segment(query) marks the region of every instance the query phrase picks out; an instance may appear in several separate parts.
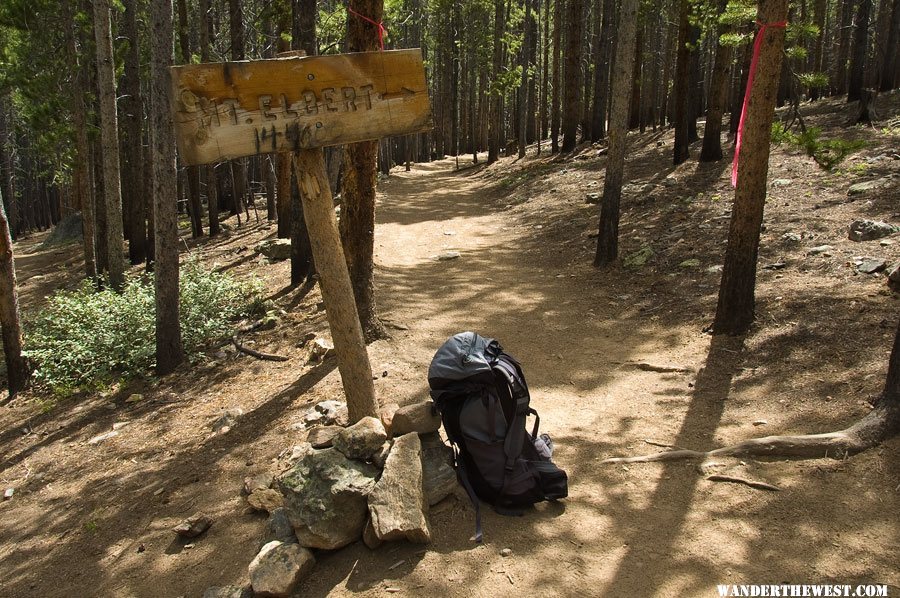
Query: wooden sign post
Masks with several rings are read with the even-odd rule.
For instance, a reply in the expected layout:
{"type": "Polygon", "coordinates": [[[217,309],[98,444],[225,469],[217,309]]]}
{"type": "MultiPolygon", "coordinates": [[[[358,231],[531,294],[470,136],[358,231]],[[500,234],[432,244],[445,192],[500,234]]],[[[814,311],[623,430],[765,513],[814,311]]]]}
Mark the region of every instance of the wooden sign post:
{"type": "Polygon", "coordinates": [[[178,66],[171,69],[174,101],[173,112],[179,151],[186,165],[206,164],[227,159],[277,152],[294,152],[293,163],[301,193],[303,209],[348,405],[376,405],[372,374],[338,229],[322,147],[430,130],[433,125],[420,49],[309,57],[290,57],[267,60],[178,66]]]}

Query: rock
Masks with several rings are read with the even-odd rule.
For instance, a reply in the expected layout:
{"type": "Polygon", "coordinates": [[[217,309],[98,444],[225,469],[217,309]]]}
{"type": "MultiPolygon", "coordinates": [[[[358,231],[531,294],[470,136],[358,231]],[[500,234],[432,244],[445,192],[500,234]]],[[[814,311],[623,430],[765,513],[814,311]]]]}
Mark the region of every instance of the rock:
{"type": "Polygon", "coordinates": [[[309,431],[307,441],[316,449],[320,449],[327,448],[332,446],[334,437],[343,429],[339,426],[325,426],[317,425],[309,431]]]}
{"type": "Polygon", "coordinates": [[[453,492],[458,487],[457,474],[451,465],[452,459],[452,449],[444,443],[439,434],[435,433],[420,436],[422,450],[423,490],[425,494],[426,502],[429,506],[435,505],[453,492]]]}
{"type": "Polygon", "coordinates": [[[850,224],[848,239],[859,242],[878,239],[889,236],[900,230],[900,228],[884,222],[867,220],[856,220],[850,224]]]}
{"type": "Polygon", "coordinates": [[[809,255],[817,255],[825,253],[831,251],[833,247],[829,245],[822,245],[815,247],[811,248],[807,253],[809,255]]]}
{"type": "Polygon", "coordinates": [[[513,551],[509,548],[503,548],[500,552],[500,556],[504,557],[508,557],[512,555],[513,551]]]}
{"type": "Polygon", "coordinates": [[[459,258],[461,254],[456,251],[450,251],[439,254],[437,257],[437,261],[447,261],[454,260],[459,258]]]}
{"type": "Polygon", "coordinates": [[[334,349],[333,344],[326,340],[321,338],[316,338],[310,345],[308,362],[312,363],[324,360],[334,349]]]}
{"type": "Polygon", "coordinates": [[[372,463],[378,467],[379,469],[383,469],[392,446],[392,441],[386,441],[382,446],[378,453],[374,454],[372,458],[372,463]]]}
{"type": "Polygon", "coordinates": [[[286,598],[292,594],[298,585],[311,571],[315,564],[315,559],[311,551],[296,544],[286,544],[276,540],[268,543],[263,547],[250,564],[249,569],[251,585],[255,596],[286,598]]]}
{"type": "Polygon", "coordinates": [[[422,481],[421,444],[417,434],[411,432],[396,439],[388,457],[382,476],[375,485],[368,499],[370,517],[375,534],[380,540],[389,541],[404,539],[419,543],[430,542],[431,536],[425,514],[426,507],[422,481]]]}
{"type": "Polygon", "coordinates": [[[125,403],[136,403],[142,401],[145,397],[141,394],[134,393],[136,394],[131,394],[125,401],[125,403]]]}
{"type": "Polygon", "coordinates": [[[602,193],[588,193],[585,197],[585,203],[593,205],[599,205],[602,201],[602,193]]]}
{"type": "Polygon", "coordinates": [[[643,248],[625,257],[622,262],[624,267],[637,269],[645,265],[654,255],[653,250],[649,247],[643,247],[643,248]]]}
{"type": "Polygon", "coordinates": [[[225,586],[223,587],[211,587],[206,590],[203,595],[203,598],[253,598],[253,591],[249,588],[234,586],[225,586]]]}
{"type": "Polygon", "coordinates": [[[93,437],[87,441],[87,445],[95,445],[108,439],[113,438],[119,435],[119,433],[116,429],[93,437]]]}
{"type": "Polygon", "coordinates": [[[316,405],[316,409],[325,415],[325,421],[330,425],[336,425],[345,426],[349,421],[349,417],[348,408],[344,402],[330,400],[332,401],[325,401],[316,405]]]}
{"type": "Polygon", "coordinates": [[[363,543],[369,548],[374,550],[380,547],[384,542],[376,536],[370,517],[366,522],[363,532],[363,537],[362,535],[363,543]]]}
{"type": "Polygon", "coordinates": [[[5,490],[3,495],[3,499],[5,500],[9,500],[14,497],[15,492],[15,488],[10,487],[5,490]]]}
{"type": "Polygon", "coordinates": [[[291,246],[290,239],[270,239],[261,242],[256,245],[256,251],[273,261],[277,261],[289,259],[291,255],[291,246]]]}
{"type": "Polygon", "coordinates": [[[856,267],[860,273],[866,274],[870,274],[879,272],[885,269],[887,265],[884,259],[866,259],[856,267]]]}
{"type": "Polygon", "coordinates": [[[890,268],[890,272],[888,276],[888,284],[891,289],[897,292],[900,292],[900,261],[890,268]]]}
{"type": "Polygon", "coordinates": [[[285,500],[285,509],[300,544],[307,547],[331,550],[339,548],[359,539],[367,517],[367,497],[374,486],[378,470],[372,465],[350,460],[334,448],[306,452],[281,478],[278,483],[285,500]]]}
{"type": "Polygon", "coordinates": [[[391,435],[393,418],[395,414],[400,408],[397,403],[389,403],[380,408],[380,417],[385,429],[389,436],[391,435]]]}
{"type": "Polygon", "coordinates": [[[273,481],[273,476],[269,474],[260,474],[255,476],[249,476],[244,479],[242,490],[243,494],[249,495],[258,490],[269,489],[273,481]]]}
{"type": "Polygon", "coordinates": [[[235,425],[238,419],[244,415],[243,409],[239,407],[236,408],[228,409],[218,418],[212,422],[211,427],[213,431],[218,434],[225,434],[235,425]]]}
{"type": "Polygon", "coordinates": [[[780,179],[777,179],[773,180],[772,185],[775,187],[781,187],[788,186],[792,184],[792,180],[790,179],[778,178],[780,179]]]}
{"type": "Polygon", "coordinates": [[[679,263],[679,267],[686,268],[692,268],[700,266],[700,260],[695,258],[685,260],[679,263]]]}
{"type": "Polygon", "coordinates": [[[271,511],[267,521],[260,550],[266,543],[277,540],[283,543],[297,543],[297,539],[285,510],[282,506],[271,511]]]}
{"type": "Polygon", "coordinates": [[[351,459],[368,460],[379,451],[388,438],[383,425],[380,420],[373,417],[365,417],[352,425],[339,431],[333,440],[333,447],[351,459]]]}
{"type": "Polygon", "coordinates": [[[185,538],[194,538],[202,534],[212,525],[213,521],[211,518],[200,512],[198,512],[178,524],[173,530],[178,535],[185,538]]]}
{"type": "Polygon", "coordinates": [[[786,232],[781,237],[782,241],[794,244],[802,242],[802,237],[799,233],[793,232],[786,232]]]}
{"type": "Polygon", "coordinates": [[[853,196],[863,194],[869,191],[880,189],[889,186],[891,182],[890,177],[884,177],[886,178],[877,179],[854,184],[849,187],[847,192],[848,196],[853,196]]]}
{"type": "Polygon", "coordinates": [[[392,432],[395,437],[399,436],[412,432],[423,434],[437,431],[441,425],[441,418],[432,412],[432,401],[423,401],[402,407],[395,412],[392,422],[392,432]]]}
{"type": "Polygon", "coordinates": [[[274,489],[265,488],[267,489],[259,489],[250,494],[247,499],[248,504],[255,510],[270,513],[282,507],[284,502],[281,493],[274,489]]]}

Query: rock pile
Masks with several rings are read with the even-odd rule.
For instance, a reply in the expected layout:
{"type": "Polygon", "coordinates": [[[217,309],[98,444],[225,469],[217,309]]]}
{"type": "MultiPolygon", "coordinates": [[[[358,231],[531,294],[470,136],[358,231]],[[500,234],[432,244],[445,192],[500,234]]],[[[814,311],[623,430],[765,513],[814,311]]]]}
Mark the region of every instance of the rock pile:
{"type": "Polygon", "coordinates": [[[385,542],[403,540],[420,543],[430,542],[431,536],[427,514],[428,508],[444,499],[457,488],[456,475],[451,465],[452,452],[439,436],[440,418],[432,413],[430,401],[399,408],[396,404],[384,406],[381,419],[367,417],[348,427],[346,405],[333,401],[325,401],[310,409],[293,429],[308,429],[308,441],[284,451],[290,455],[287,467],[277,476],[261,475],[245,479],[243,491],[251,508],[270,513],[259,552],[249,566],[250,588],[234,587],[208,588],[206,596],[290,596],[315,566],[315,550],[335,550],[360,540],[373,550],[385,542]]]}

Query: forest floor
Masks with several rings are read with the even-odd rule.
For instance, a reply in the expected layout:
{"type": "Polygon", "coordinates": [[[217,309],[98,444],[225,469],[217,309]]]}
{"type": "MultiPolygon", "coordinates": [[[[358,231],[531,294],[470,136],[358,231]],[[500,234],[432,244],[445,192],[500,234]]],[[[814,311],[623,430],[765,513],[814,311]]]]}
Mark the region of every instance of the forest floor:
{"type": "MultiPolygon", "coordinates": [[[[431,511],[432,545],[394,543],[371,552],[360,542],[330,554],[323,553],[297,596],[716,596],[716,583],[880,583],[900,596],[900,437],[851,458],[796,461],[720,460],[720,471],[777,485],[778,493],[710,481],[691,463],[600,465],[605,457],[661,451],[654,443],[703,450],[761,435],[819,432],[843,428],[865,414],[882,387],[900,301],[886,286],[886,275],[857,272],[861,256],[900,262],[900,235],[859,244],[848,240],[848,225],[859,217],[900,224],[900,95],[879,97],[880,128],[842,128],[853,108],[833,100],[803,106],[809,124],[823,127],[825,136],[864,139],[867,145],[828,173],[795,147],[773,147],[757,284],[757,324],[745,338],[713,338],[703,331],[713,319],[730,213],[730,163],[671,165],[672,131],[634,135],[626,169],[620,256],[627,257],[648,246],[653,252],[644,266],[592,268],[599,208],[584,201],[587,193],[602,193],[605,159],[590,145],[563,159],[543,154],[473,166],[469,157],[401,168],[380,183],[376,237],[376,299],[392,338],[369,345],[378,398],[402,404],[427,398],[426,369],[435,350],[450,334],[469,329],[496,338],[523,363],[543,427],[555,439],[555,459],[570,475],[569,499],[540,505],[520,519],[485,511],[485,544],[472,544],[473,510],[467,502],[452,496],[431,511]],[[889,186],[848,198],[850,184],[891,176],[889,186]],[[436,255],[456,251],[459,258],[440,262],[436,255]]],[[[271,471],[280,453],[306,437],[291,427],[313,403],[342,396],[335,359],[311,366],[300,343],[308,332],[328,336],[318,290],[288,289],[289,264],[264,262],[252,249],[258,241],[275,236],[274,224],[230,222],[226,235],[189,243],[191,253],[239,277],[258,276],[282,313],[275,329],[244,335],[255,349],[290,356],[285,363],[258,361],[223,344],[164,380],[135,381],[98,394],[57,400],[29,393],[0,410],[0,486],[17,488],[12,499],[0,503],[0,596],[200,596],[207,586],[248,583],[247,566],[258,549],[266,517],[250,512],[240,491],[245,476],[271,471]],[[211,529],[188,547],[170,531],[175,524],[199,510],[216,519],[211,529]],[[212,434],[211,423],[228,408],[245,411],[227,434],[212,434]],[[85,441],[118,425],[119,435],[96,445],[85,441]],[[131,393],[143,393],[144,401],[125,403],[131,393]]],[[[15,244],[23,309],[33,314],[52,290],[75,284],[82,268],[77,245],[40,249],[41,234],[15,244]]]]}

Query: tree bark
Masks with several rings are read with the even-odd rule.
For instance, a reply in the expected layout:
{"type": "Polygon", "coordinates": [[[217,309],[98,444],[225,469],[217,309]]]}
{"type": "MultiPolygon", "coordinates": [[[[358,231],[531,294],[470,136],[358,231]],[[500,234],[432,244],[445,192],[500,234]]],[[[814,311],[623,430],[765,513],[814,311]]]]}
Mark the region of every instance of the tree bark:
{"type": "MultiPolygon", "coordinates": [[[[231,47],[231,60],[236,61],[245,60],[245,36],[243,20],[243,0],[228,0],[229,6],[229,24],[231,47]]],[[[238,223],[240,226],[240,215],[244,208],[244,198],[247,192],[247,182],[245,160],[241,158],[232,161],[231,167],[233,190],[232,207],[238,218],[238,223]]]]}
{"type": "MultiPolygon", "coordinates": [[[[315,265],[311,249],[309,236],[300,197],[291,190],[290,197],[291,278],[291,285],[299,285],[315,274],[315,265]]],[[[317,50],[316,32],[315,28],[316,18],[316,0],[294,0],[293,22],[296,35],[292,41],[292,49],[297,50],[302,50],[309,56],[315,55],[317,50]]]]}
{"type": "Polygon", "coordinates": [[[882,73],[879,88],[882,91],[887,91],[894,88],[898,82],[897,80],[898,62],[900,59],[900,0],[894,0],[887,40],[886,51],[882,73]]]}
{"type": "Polygon", "coordinates": [[[598,242],[594,265],[600,267],[612,262],[618,257],[618,236],[620,204],[627,136],[630,104],[633,85],[631,80],[634,74],[635,45],[637,13],[639,5],[638,0],[622,0],[617,31],[617,42],[613,86],[611,97],[609,134],[609,150],[601,209],[598,242]]]}
{"type": "Polygon", "coordinates": [[[4,205],[0,195],[0,321],[8,382],[9,396],[12,397],[25,387],[30,374],[28,364],[22,354],[23,342],[18,301],[18,293],[11,235],[4,205]]]}
{"type": "Polygon", "coordinates": [[[126,208],[126,218],[129,243],[129,259],[132,264],[142,263],[146,258],[146,224],[143,212],[143,207],[146,200],[143,182],[142,138],[143,108],[140,84],[140,53],[139,32],[137,24],[137,0],[124,0],[125,11],[124,18],[124,35],[129,40],[127,52],[125,56],[125,75],[123,81],[123,129],[124,137],[122,145],[123,173],[122,189],[124,204],[126,208]]]}
{"type": "Polygon", "coordinates": [[[155,248],[156,360],[156,369],[160,376],[171,372],[183,361],[184,355],[181,337],[179,314],[179,265],[176,196],[175,138],[170,107],[172,91],[169,76],[169,68],[173,63],[173,25],[172,0],[151,0],[150,11],[152,32],[151,57],[151,161],[154,204],[155,248]]]}
{"type": "Polygon", "coordinates": [[[847,65],[850,46],[854,7],[854,3],[850,0],[845,0],[837,4],[840,15],[839,23],[838,27],[836,59],[834,65],[834,70],[832,78],[832,93],[836,96],[847,92],[847,87],[848,65],[847,65]]]}
{"type": "Polygon", "coordinates": [[[554,0],[554,24],[552,46],[552,89],[550,127],[551,133],[551,153],[557,153],[559,149],[559,139],[561,112],[560,102],[561,98],[560,89],[561,85],[560,66],[561,33],[563,26],[563,8],[564,0],[554,0]]]}
{"type": "MultiPolygon", "coordinates": [[[[202,209],[200,193],[200,166],[186,166],[185,173],[188,185],[188,209],[191,225],[193,238],[198,238],[203,235],[202,218],[202,209]]],[[[192,57],[192,51],[190,43],[187,4],[186,0],[177,0],[179,20],[179,43],[181,52],[182,64],[190,64],[192,57]]]]}
{"type": "Polygon", "coordinates": [[[865,80],[868,43],[868,34],[871,0],[859,0],[856,18],[856,24],[853,39],[853,48],[849,68],[849,76],[847,101],[852,102],[860,99],[865,80]]]}
{"type": "MultiPolygon", "coordinates": [[[[360,322],[367,341],[385,337],[387,333],[377,315],[374,280],[374,248],[377,140],[345,145],[345,170],[340,228],[341,236],[351,280],[360,322]]],[[[349,15],[347,27],[348,52],[372,51],[378,49],[378,31],[374,25],[355,16],[349,15]]],[[[358,0],[354,5],[356,11],[377,23],[382,20],[383,0],[358,0]]]]}
{"type": "Polygon", "coordinates": [[[495,87],[491,93],[489,127],[489,148],[488,163],[493,163],[498,159],[501,145],[501,129],[500,122],[502,118],[502,94],[498,85],[502,66],[503,48],[504,11],[503,0],[494,0],[494,17],[492,63],[492,75],[495,87]]]}
{"type": "Polygon", "coordinates": [[[122,207],[120,185],[120,171],[117,120],[116,91],[114,83],[115,67],[113,60],[109,0],[93,0],[95,37],[97,52],[97,65],[99,96],[104,190],[104,204],[106,220],[106,246],[110,285],[120,291],[124,284],[124,269],[122,207]]]}
{"type": "Polygon", "coordinates": [[[689,93],[691,52],[689,47],[691,28],[689,19],[690,15],[690,0],[680,0],[679,17],[674,94],[674,119],[675,125],[673,162],[676,166],[686,161],[689,157],[689,132],[690,108],[689,93]]]}
{"type": "MultiPolygon", "coordinates": [[[[713,329],[715,333],[737,335],[747,331],[754,318],[756,269],[760,234],[765,201],[771,131],[785,36],[784,28],[769,27],[759,33],[763,35],[758,64],[750,95],[745,121],[735,196],[723,271],[713,329]]],[[[787,15],[787,0],[759,0],[759,22],[764,23],[777,23],[785,20],[787,15]]]]}
{"type": "Polygon", "coordinates": [[[576,138],[578,125],[582,115],[582,103],[581,92],[582,80],[581,57],[580,50],[583,32],[583,22],[582,17],[584,0],[568,0],[567,9],[565,67],[565,82],[563,103],[565,107],[562,126],[563,137],[562,152],[569,152],[575,149],[577,142],[576,138]]]}
{"type": "MultiPolygon", "coordinates": [[[[594,142],[606,138],[606,131],[607,109],[609,94],[610,64],[612,33],[611,31],[615,9],[615,0],[602,0],[602,18],[598,19],[596,14],[594,19],[600,28],[595,56],[593,101],[591,137],[594,142]]],[[[595,0],[595,9],[599,10],[601,4],[600,0],[595,0]]]]}
{"type": "Polygon", "coordinates": [[[532,32],[532,0],[525,0],[525,15],[523,24],[524,34],[524,41],[521,51],[521,64],[522,72],[519,96],[519,114],[518,157],[522,158],[526,155],[527,134],[529,115],[529,94],[530,80],[529,73],[531,66],[531,47],[534,42],[532,32]]]}
{"type": "MultiPolygon", "coordinates": [[[[702,148],[699,158],[699,162],[711,162],[721,160],[723,156],[721,141],[722,121],[728,88],[729,76],[729,70],[732,60],[732,47],[717,43],[715,55],[712,79],[709,90],[705,129],[702,148]]],[[[718,0],[717,9],[720,14],[725,10],[728,0],[718,0]]],[[[727,26],[721,25],[718,30],[717,41],[720,36],[727,31],[727,26]]]]}
{"type": "MultiPolygon", "coordinates": [[[[819,73],[824,71],[824,44],[826,33],[825,28],[826,22],[827,0],[815,0],[814,11],[815,9],[815,23],[819,30],[815,43],[812,58],[812,64],[811,71],[819,73]]],[[[809,88],[809,94],[810,100],[815,101],[819,99],[821,91],[819,87],[809,88]]]]}

